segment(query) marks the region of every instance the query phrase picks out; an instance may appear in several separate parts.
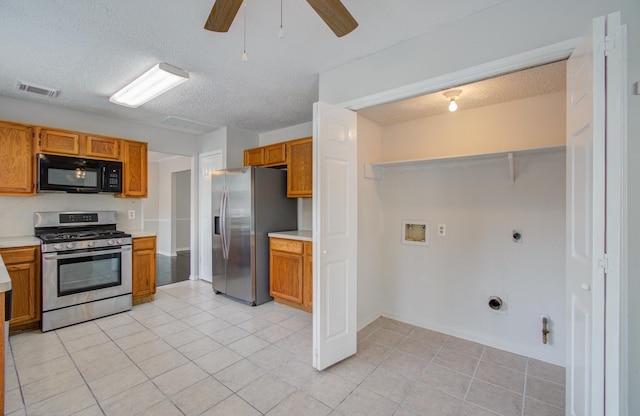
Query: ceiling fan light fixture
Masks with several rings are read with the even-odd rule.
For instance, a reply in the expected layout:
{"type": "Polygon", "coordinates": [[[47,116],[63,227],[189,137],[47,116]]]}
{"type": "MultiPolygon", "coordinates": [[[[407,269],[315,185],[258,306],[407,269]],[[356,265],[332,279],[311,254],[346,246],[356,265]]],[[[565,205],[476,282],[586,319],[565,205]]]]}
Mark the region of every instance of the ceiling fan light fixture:
{"type": "Polygon", "coordinates": [[[458,106],[456,101],[459,97],[463,90],[457,89],[454,90],[446,91],[443,95],[449,100],[449,104],[448,108],[450,112],[454,112],[457,110],[458,106]]]}
{"type": "Polygon", "coordinates": [[[165,63],[159,63],[150,69],[110,97],[109,101],[116,104],[132,108],[136,108],[162,94],[189,79],[189,72],[165,63]]]}

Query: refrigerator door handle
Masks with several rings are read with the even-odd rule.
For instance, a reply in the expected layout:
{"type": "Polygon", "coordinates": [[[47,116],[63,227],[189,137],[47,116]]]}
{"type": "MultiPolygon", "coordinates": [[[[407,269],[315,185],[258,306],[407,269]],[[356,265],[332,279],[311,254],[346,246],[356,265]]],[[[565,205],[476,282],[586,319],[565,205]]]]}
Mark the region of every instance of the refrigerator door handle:
{"type": "Polygon", "coordinates": [[[222,232],[222,252],[225,260],[229,260],[229,239],[227,235],[227,211],[229,199],[229,189],[225,186],[222,192],[222,208],[221,212],[222,232]]]}
{"type": "Polygon", "coordinates": [[[223,257],[225,260],[228,259],[227,251],[226,238],[226,198],[227,192],[226,187],[223,187],[221,202],[220,219],[220,231],[222,247],[223,257]]]}

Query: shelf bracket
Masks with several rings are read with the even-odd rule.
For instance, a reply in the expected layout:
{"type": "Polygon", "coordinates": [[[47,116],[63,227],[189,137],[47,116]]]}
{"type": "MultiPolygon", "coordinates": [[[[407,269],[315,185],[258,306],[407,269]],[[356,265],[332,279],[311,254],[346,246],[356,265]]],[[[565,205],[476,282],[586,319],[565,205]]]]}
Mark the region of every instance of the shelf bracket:
{"type": "Polygon", "coordinates": [[[507,156],[508,161],[509,173],[509,178],[511,183],[514,184],[515,182],[514,158],[514,154],[513,152],[509,152],[507,156]]]}
{"type": "Polygon", "coordinates": [[[381,167],[377,166],[368,163],[364,163],[364,178],[367,178],[377,180],[381,180],[383,175],[383,170],[381,167]]]}

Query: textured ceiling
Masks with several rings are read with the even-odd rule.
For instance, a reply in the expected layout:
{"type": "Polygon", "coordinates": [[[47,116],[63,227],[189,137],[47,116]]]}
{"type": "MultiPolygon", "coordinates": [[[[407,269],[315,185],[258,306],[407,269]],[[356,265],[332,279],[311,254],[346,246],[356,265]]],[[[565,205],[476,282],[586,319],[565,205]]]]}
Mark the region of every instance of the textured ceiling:
{"type": "MultiPolygon", "coordinates": [[[[453,88],[447,91],[458,89],[462,91],[457,99],[458,111],[462,111],[474,108],[565,90],[566,61],[557,62],[531,68],[524,70],[453,88]]],[[[448,113],[448,100],[442,91],[430,94],[361,110],[359,114],[383,126],[448,113]]]]}
{"type": "Polygon", "coordinates": [[[359,24],[357,30],[342,38],[337,38],[304,0],[283,1],[284,38],[277,37],[280,20],[280,0],[247,0],[247,51],[250,61],[242,63],[243,33],[242,8],[228,33],[212,33],[202,28],[215,0],[176,1],[172,0],[0,0],[0,95],[38,102],[185,131],[185,120],[213,127],[228,126],[262,133],[312,120],[312,103],[318,99],[318,74],[483,10],[509,0],[342,0],[359,24]],[[136,109],[120,107],[107,101],[110,95],[158,62],[166,62],[190,72],[190,81],[136,109]],[[15,87],[18,81],[62,90],[57,97],[51,98],[20,91],[15,87]],[[172,127],[161,122],[168,117],[174,117],[172,127]]]}

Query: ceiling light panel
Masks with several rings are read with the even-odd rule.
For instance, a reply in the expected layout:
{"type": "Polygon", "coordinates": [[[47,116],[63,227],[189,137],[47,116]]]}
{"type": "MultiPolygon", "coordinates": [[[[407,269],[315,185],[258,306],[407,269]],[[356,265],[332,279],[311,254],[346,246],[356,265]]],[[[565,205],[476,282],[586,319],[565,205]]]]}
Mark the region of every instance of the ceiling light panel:
{"type": "Polygon", "coordinates": [[[189,79],[188,72],[165,63],[159,63],[113,95],[109,99],[110,102],[127,107],[136,108],[189,79]]]}

